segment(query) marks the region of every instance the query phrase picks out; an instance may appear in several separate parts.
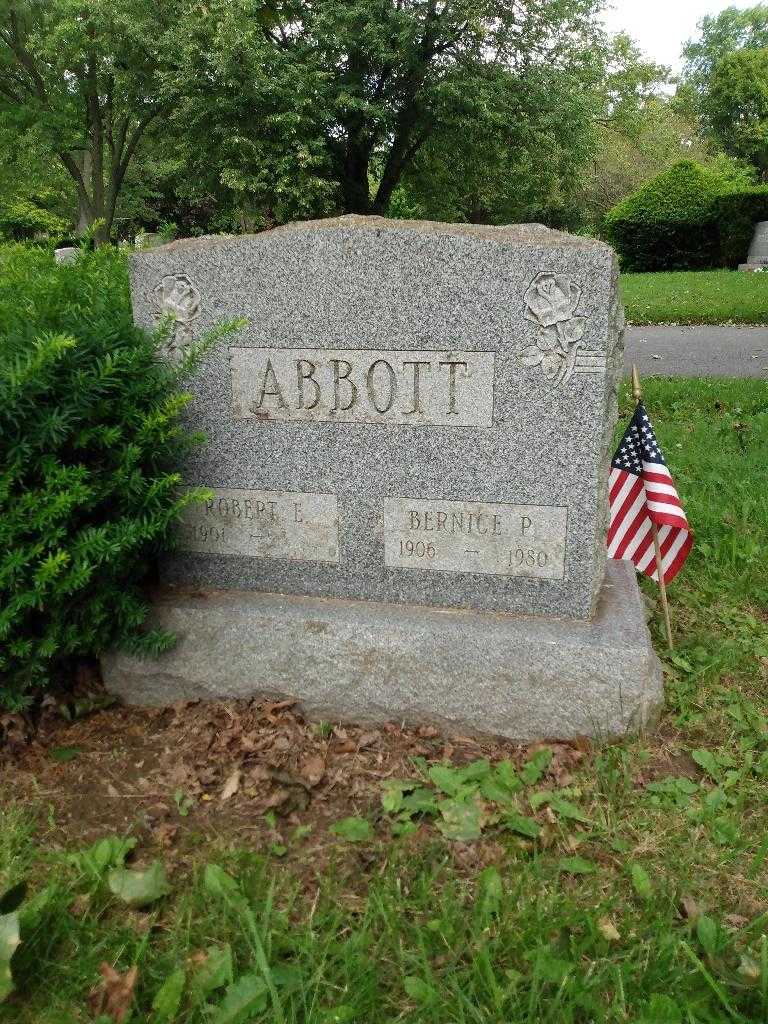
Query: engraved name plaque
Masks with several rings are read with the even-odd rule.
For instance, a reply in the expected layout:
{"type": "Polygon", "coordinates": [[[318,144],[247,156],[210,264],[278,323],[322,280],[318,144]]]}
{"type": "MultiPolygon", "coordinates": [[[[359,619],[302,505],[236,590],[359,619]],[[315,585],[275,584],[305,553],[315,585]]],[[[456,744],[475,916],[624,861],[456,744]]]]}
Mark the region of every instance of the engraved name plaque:
{"type": "Polygon", "coordinates": [[[309,562],[339,563],[338,509],[336,496],[330,494],[221,488],[213,488],[216,496],[202,504],[196,504],[187,508],[181,525],[180,546],[183,551],[236,555],[309,562]]]}
{"type": "Polygon", "coordinates": [[[556,580],[564,579],[567,524],[567,508],[558,506],[536,506],[407,498],[389,498],[384,501],[385,565],[389,567],[486,574],[556,580]]]}
{"type": "Polygon", "coordinates": [[[492,426],[494,354],[487,352],[292,349],[232,347],[230,353],[234,418],[265,420],[462,426],[492,426]]]}

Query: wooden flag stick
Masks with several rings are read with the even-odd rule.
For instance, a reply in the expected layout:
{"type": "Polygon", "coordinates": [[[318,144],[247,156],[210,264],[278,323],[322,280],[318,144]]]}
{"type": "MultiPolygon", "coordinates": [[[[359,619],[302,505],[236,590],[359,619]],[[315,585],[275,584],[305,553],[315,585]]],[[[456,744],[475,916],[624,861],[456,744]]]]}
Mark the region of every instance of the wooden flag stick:
{"type": "MultiPolygon", "coordinates": [[[[662,559],[658,534],[657,524],[651,520],[651,527],[655,553],[656,565],[666,632],[668,647],[670,651],[674,650],[671,623],[665,580],[664,580],[662,559]]],[[[638,402],[642,400],[642,392],[640,378],[636,365],[632,365],[632,386],[634,399],[638,402]]]]}

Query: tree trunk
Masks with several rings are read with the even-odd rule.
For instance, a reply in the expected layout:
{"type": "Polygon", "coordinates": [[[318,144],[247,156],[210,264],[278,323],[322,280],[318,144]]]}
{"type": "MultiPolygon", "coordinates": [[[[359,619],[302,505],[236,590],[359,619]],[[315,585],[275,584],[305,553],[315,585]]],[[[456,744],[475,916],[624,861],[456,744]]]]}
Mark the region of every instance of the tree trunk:
{"type": "Polygon", "coordinates": [[[344,151],[341,178],[342,193],[345,213],[369,214],[371,210],[371,203],[369,183],[368,179],[370,158],[370,146],[351,135],[348,140],[344,151]]]}

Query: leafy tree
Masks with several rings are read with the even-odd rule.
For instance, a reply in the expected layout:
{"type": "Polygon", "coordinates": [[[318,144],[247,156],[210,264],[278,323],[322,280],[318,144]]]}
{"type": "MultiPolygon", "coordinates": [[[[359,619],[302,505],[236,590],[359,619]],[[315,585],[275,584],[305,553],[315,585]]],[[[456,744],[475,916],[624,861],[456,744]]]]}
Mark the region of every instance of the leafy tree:
{"type": "Polygon", "coordinates": [[[683,51],[685,62],[683,78],[698,93],[705,93],[708,88],[709,80],[715,68],[723,58],[736,51],[745,48],[764,48],[768,46],[768,4],[759,4],[746,8],[729,7],[718,14],[705,16],[698,24],[699,38],[688,41],[683,51]]]}
{"type": "Polygon", "coordinates": [[[700,134],[697,123],[681,113],[663,96],[647,102],[630,126],[606,122],[599,124],[597,144],[594,156],[582,173],[582,183],[576,201],[588,227],[598,233],[602,232],[605,214],[617,203],[651,179],[670,169],[681,160],[693,160],[740,185],[749,186],[755,179],[749,168],[715,151],[709,141],[700,134]]]}
{"type": "Polygon", "coordinates": [[[254,13],[242,0],[215,0],[209,9],[219,25],[213,50],[206,54],[190,49],[186,79],[206,83],[173,116],[192,150],[214,134],[217,141],[203,152],[213,159],[209,189],[221,181],[281,218],[285,211],[303,207],[314,212],[336,208],[359,213],[385,213],[394,192],[422,150],[434,140],[446,140],[471,122],[476,137],[492,134],[501,142],[523,138],[532,101],[544,108],[533,111],[538,123],[556,121],[558,111],[538,84],[547,76],[578,74],[602,39],[594,21],[600,0],[493,0],[364,0],[279,3],[254,13]]]}
{"type": "Polygon", "coordinates": [[[542,220],[554,226],[577,228],[586,226],[581,185],[607,124],[615,134],[625,132],[668,76],[665,69],[646,61],[628,37],[621,35],[607,41],[595,40],[595,46],[565,68],[537,64],[520,73],[491,74],[466,103],[466,113],[450,124],[436,130],[405,173],[398,201],[419,208],[427,216],[440,219],[497,222],[542,220]]]}
{"type": "Polygon", "coordinates": [[[37,128],[33,126],[20,135],[14,126],[6,124],[0,116],[0,234],[12,238],[32,238],[43,235],[60,239],[71,232],[71,216],[74,209],[74,185],[62,166],[51,158],[37,128]]]}
{"type": "Polygon", "coordinates": [[[59,160],[75,184],[78,207],[77,228],[82,231],[101,221],[96,237],[108,238],[127,170],[148,127],[170,111],[180,88],[175,70],[179,28],[183,25],[186,6],[178,0],[122,0],[118,3],[101,0],[0,0],[0,115],[6,125],[13,124],[19,134],[35,125],[50,154],[59,160]]]}
{"type": "Polygon", "coordinates": [[[744,49],[728,55],[717,65],[711,75],[708,93],[704,102],[704,112],[714,139],[728,154],[751,162],[759,171],[764,181],[768,179],[768,48],[760,49],[744,49]]]}

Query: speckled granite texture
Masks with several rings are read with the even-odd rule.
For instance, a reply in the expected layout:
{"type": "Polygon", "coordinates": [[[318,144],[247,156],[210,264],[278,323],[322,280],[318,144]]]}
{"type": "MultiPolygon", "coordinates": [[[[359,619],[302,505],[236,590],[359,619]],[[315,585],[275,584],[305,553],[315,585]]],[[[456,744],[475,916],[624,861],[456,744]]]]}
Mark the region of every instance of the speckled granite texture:
{"type": "Polygon", "coordinates": [[[500,614],[241,592],[170,590],[157,596],[155,621],[179,636],[177,648],[154,661],[113,653],[103,661],[106,687],[129,703],[162,705],[179,699],[240,698],[269,695],[297,697],[309,718],[366,722],[404,721],[410,724],[429,723],[451,731],[495,734],[522,741],[580,736],[617,737],[652,724],[663,701],[662,670],[653,651],[632,566],[622,562],[610,563],[593,622],[532,619],[500,614]]]}
{"type": "Polygon", "coordinates": [[[135,318],[145,328],[155,325],[163,303],[180,311],[176,342],[179,346],[225,320],[245,315],[250,324],[211,353],[189,387],[196,395],[189,412],[189,427],[203,429],[210,441],[186,468],[187,482],[221,487],[332,494],[338,499],[340,552],[339,565],[217,554],[180,554],[165,564],[166,581],[217,588],[586,619],[593,614],[605,567],[606,483],[621,361],[623,325],[614,253],[604,244],[532,226],[497,228],[346,217],[340,219],[294,224],[255,236],[206,238],[173,243],[132,256],[131,276],[135,318]],[[341,422],[304,422],[232,418],[231,347],[418,352],[491,352],[494,356],[492,425],[452,426],[341,422]],[[383,503],[393,497],[568,507],[565,579],[541,579],[384,566],[383,503]],[[558,343],[579,354],[575,373],[559,386],[547,377],[558,364],[552,350],[558,343]]]}

